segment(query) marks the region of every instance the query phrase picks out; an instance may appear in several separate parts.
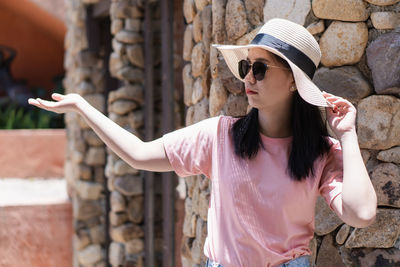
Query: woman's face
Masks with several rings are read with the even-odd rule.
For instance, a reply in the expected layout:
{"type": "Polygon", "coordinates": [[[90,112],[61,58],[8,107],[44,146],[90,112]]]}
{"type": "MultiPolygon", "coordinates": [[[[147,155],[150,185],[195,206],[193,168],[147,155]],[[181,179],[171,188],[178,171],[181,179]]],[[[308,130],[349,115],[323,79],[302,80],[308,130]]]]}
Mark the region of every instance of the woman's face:
{"type": "Polygon", "coordinates": [[[256,61],[260,61],[271,67],[268,67],[263,80],[259,81],[254,78],[252,68],[248,73],[244,79],[245,83],[245,88],[248,99],[249,105],[260,110],[273,108],[277,106],[288,105],[291,101],[293,94],[290,90],[291,87],[295,85],[293,76],[290,69],[289,71],[281,62],[278,61],[272,53],[261,48],[250,48],[247,59],[251,65],[256,61]]]}

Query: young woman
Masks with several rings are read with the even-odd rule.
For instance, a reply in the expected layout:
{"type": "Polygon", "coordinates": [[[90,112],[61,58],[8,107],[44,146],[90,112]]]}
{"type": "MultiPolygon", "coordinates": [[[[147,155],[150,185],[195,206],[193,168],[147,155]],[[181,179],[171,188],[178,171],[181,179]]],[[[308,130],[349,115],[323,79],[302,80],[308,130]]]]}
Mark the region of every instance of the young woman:
{"type": "Polygon", "coordinates": [[[217,45],[232,73],[245,83],[246,92],[251,110],[247,115],[241,118],[222,116],[207,119],[198,123],[170,133],[155,141],[145,142],[120,127],[91,106],[78,94],[61,95],[53,93],[54,102],[30,98],[29,103],[38,107],[59,113],[68,112],[78,112],[110,148],[134,168],[152,171],[174,171],[182,177],[202,173],[211,179],[212,187],[210,206],[208,213],[208,235],[203,251],[208,258],[207,266],[241,267],[292,266],[309,266],[309,241],[313,238],[314,226],[314,212],[317,195],[322,195],[331,208],[346,223],[355,227],[366,227],[375,220],[377,202],[376,195],[360,154],[355,127],[356,110],[347,100],[321,91],[312,83],[311,79],[319,63],[321,55],[318,44],[310,33],[300,25],[281,19],[272,19],[265,24],[251,43],[246,46],[217,45]],[[326,107],[327,122],[338,139],[329,137],[318,106],[326,107]]]}

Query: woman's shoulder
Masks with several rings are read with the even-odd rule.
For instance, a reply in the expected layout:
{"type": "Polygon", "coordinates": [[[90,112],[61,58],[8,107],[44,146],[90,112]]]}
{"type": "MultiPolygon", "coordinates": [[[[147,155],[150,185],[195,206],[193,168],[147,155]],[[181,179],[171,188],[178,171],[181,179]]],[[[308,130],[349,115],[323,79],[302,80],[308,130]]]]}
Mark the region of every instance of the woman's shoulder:
{"type": "Polygon", "coordinates": [[[185,126],[185,127],[181,128],[181,130],[185,129],[186,131],[201,132],[205,132],[214,133],[217,129],[217,132],[219,132],[226,129],[229,130],[234,122],[238,119],[230,116],[220,115],[217,116],[211,117],[203,119],[185,126]]]}
{"type": "Polygon", "coordinates": [[[241,118],[235,117],[224,115],[219,115],[218,117],[217,115],[218,121],[218,127],[223,129],[230,130],[235,122],[241,118]]]}
{"type": "Polygon", "coordinates": [[[201,124],[223,124],[230,125],[232,124],[240,118],[224,115],[217,115],[219,116],[209,117],[198,122],[201,124]]]}
{"type": "Polygon", "coordinates": [[[233,124],[241,118],[242,117],[236,117],[225,115],[219,115],[218,118],[219,116],[220,120],[228,124],[233,124]]]}

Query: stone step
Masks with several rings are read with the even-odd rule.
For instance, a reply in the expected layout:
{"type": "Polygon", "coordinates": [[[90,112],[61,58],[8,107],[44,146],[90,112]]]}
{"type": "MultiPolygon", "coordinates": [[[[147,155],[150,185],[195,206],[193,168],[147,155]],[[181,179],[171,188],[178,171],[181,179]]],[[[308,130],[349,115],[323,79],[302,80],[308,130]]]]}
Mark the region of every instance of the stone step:
{"type": "Polygon", "coordinates": [[[9,178],[5,179],[0,179],[0,266],[5,267],[11,267],[28,266],[32,267],[61,266],[72,266],[72,237],[73,233],[72,216],[72,206],[68,198],[66,190],[66,183],[64,179],[24,179],[9,178]]]}

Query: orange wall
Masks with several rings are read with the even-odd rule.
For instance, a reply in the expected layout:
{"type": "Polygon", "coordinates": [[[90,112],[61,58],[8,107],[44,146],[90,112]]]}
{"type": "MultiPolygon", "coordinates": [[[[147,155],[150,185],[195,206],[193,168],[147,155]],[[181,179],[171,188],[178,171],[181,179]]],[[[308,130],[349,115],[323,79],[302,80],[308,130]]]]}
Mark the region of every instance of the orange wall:
{"type": "Polygon", "coordinates": [[[17,55],[12,64],[12,73],[15,79],[27,79],[27,87],[43,87],[50,91],[54,86],[52,77],[64,73],[63,65],[64,47],[64,37],[66,30],[64,23],[51,15],[28,0],[0,0],[0,44],[11,47],[17,51],[17,55]]]}

